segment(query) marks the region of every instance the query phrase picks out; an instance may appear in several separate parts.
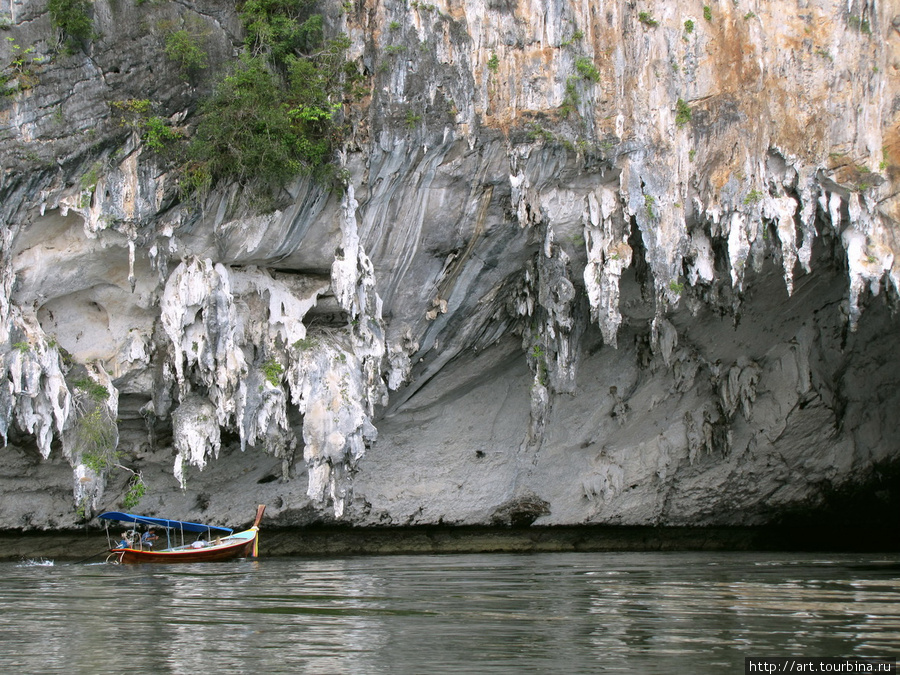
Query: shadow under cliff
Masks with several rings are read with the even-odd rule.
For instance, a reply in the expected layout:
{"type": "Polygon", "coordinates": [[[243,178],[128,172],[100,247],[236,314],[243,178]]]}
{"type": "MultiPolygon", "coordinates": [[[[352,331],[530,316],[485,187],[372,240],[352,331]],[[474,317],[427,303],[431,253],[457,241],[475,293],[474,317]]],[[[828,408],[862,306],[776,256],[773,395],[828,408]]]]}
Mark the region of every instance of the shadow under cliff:
{"type": "MultiPolygon", "coordinates": [[[[658,527],[590,526],[523,527],[443,526],[383,527],[315,526],[304,528],[262,529],[260,537],[260,556],[339,557],[365,555],[421,555],[444,554],[512,553],[663,551],[774,552],[857,552],[890,553],[900,552],[900,523],[861,526],[828,524],[820,519],[812,523],[755,527],[658,527]]],[[[83,532],[0,533],[0,561],[39,560],[82,562],[102,562],[107,554],[103,532],[91,530],[83,532]]]]}

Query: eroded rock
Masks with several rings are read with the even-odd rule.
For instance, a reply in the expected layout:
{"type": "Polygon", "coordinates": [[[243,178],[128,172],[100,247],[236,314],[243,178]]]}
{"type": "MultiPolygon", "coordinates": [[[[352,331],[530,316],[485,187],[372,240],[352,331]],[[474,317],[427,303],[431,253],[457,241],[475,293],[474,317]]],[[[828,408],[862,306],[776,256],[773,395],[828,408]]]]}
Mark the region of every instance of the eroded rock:
{"type": "MultiPolygon", "coordinates": [[[[12,485],[30,472],[29,515],[14,509],[6,527],[74,524],[71,500],[96,508],[121,502],[123,480],[110,471],[90,472],[73,440],[76,367],[113,393],[119,452],[154,477],[145,506],[241,519],[244,508],[226,495],[271,502],[270,516],[375,523],[754,523],[823,494],[823,487],[857,483],[896,459],[896,320],[891,314],[900,290],[896,239],[900,153],[893,62],[899,39],[885,5],[812,1],[802,15],[788,2],[765,3],[752,13],[728,3],[689,33],[683,25],[695,8],[670,3],[649,28],[631,6],[587,7],[557,0],[539,8],[486,4],[389,5],[373,0],[325,22],[351,38],[350,56],[367,76],[368,96],[344,107],[349,130],[338,158],[345,182],[338,192],[298,178],[261,214],[239,185],[218,185],[200,205],[180,198],[172,168],[114,113],[118,102],[145,95],[165,119],[190,132],[197,98],[212,82],[185,83],[163,53],[161,27],[190,15],[204,24],[212,60],[222,65],[242,39],[232,5],[133,5],[142,21],[123,22],[107,0],[95,0],[98,34],[84,54],[53,55],[45,9],[28,0],[12,7],[10,37],[48,59],[34,64],[34,85],[3,98],[0,187],[0,427],[12,485]],[[40,495],[41,471],[56,472],[56,445],[72,465],[74,489],[40,495]],[[408,26],[393,45],[383,21],[408,26]],[[862,12],[872,34],[853,28],[862,12]],[[212,489],[216,480],[229,480],[235,490],[212,489]]],[[[10,40],[0,44],[0,63],[10,63],[10,40]]]]}

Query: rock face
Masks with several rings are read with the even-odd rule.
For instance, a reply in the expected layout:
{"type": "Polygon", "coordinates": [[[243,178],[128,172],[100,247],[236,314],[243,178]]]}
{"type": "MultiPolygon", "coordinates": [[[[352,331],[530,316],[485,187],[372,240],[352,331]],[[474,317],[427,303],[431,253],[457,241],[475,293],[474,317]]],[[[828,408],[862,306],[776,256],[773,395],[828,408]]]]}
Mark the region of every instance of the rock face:
{"type": "Polygon", "coordinates": [[[900,350],[896,349],[900,202],[900,6],[863,0],[632,3],[384,2],[321,5],[329,31],[350,36],[350,56],[367,76],[367,96],[343,107],[349,130],[338,158],[346,181],[340,191],[300,178],[262,207],[235,185],[220,185],[200,203],[180,198],[169,164],[116,114],[117,102],[148,99],[156,113],[189,133],[198,102],[241,43],[241,26],[232,3],[203,0],[166,4],[105,0],[93,2],[94,38],[75,54],[63,54],[42,0],[0,3],[0,60],[10,89],[0,104],[0,353],[0,467],[0,528],[66,528],[122,503],[139,475],[147,489],[134,508],[150,513],[235,522],[248,519],[252,504],[266,502],[271,522],[286,525],[339,520],[359,525],[448,524],[759,524],[897,470],[900,429],[900,350]],[[211,73],[187,82],[164,52],[165,27],[185,25],[203,35],[211,73]]]}

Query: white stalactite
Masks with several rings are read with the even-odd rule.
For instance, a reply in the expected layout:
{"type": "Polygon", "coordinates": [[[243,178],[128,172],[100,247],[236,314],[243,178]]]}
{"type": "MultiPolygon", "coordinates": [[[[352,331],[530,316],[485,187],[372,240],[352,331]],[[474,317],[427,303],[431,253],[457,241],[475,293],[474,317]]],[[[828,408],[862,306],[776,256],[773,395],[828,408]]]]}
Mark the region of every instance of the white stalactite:
{"type": "Polygon", "coordinates": [[[160,316],[162,327],[171,342],[173,353],[173,363],[180,396],[184,399],[191,390],[189,374],[193,374],[208,387],[210,399],[214,402],[218,424],[225,427],[235,416],[235,396],[246,368],[243,351],[238,347],[241,337],[227,267],[208,260],[190,259],[179,264],[168,279],[160,303],[160,316]]]}
{"type": "Polygon", "coordinates": [[[617,201],[615,193],[607,189],[601,189],[599,199],[595,192],[588,193],[584,233],[587,261],[583,276],[592,314],[592,320],[598,323],[605,343],[615,348],[618,330],[623,318],[619,309],[619,287],[622,274],[632,263],[632,250],[627,241],[629,230],[623,226],[617,227],[613,218],[616,214],[617,201]]]}
{"type": "Polygon", "coordinates": [[[34,316],[24,315],[14,305],[11,310],[9,333],[16,341],[3,356],[2,383],[0,390],[0,433],[6,443],[9,424],[13,419],[21,430],[34,435],[43,458],[49,457],[54,436],[62,433],[71,413],[71,397],[66,383],[58,348],[49,344],[34,316]]]}
{"type": "Polygon", "coordinates": [[[292,402],[303,415],[304,458],[309,472],[308,497],[320,503],[330,499],[336,516],[341,517],[349,487],[346,477],[352,467],[364,453],[367,444],[375,440],[377,433],[371,422],[366,403],[366,382],[361,360],[337,340],[326,339],[323,335],[312,347],[300,351],[286,374],[292,402]]]}
{"type": "Polygon", "coordinates": [[[385,348],[381,301],[375,291],[374,270],[359,240],[352,185],[345,195],[342,224],[342,255],[334,261],[330,287],[351,320],[347,331],[327,331],[308,336],[303,320],[329,283],[283,278],[253,267],[230,270],[209,260],[190,259],[179,264],[168,279],[161,300],[161,324],[172,345],[172,363],[182,402],[172,417],[177,451],[176,474],[181,481],[185,464],[203,468],[208,458],[218,455],[221,427],[236,426],[243,446],[261,444],[274,455],[289,460],[297,443],[288,420],[288,400],[303,414],[303,435],[310,480],[309,496],[319,502],[331,501],[336,515],[341,515],[349,489],[348,473],[377,433],[370,420],[376,405],[383,402],[387,391],[382,375],[385,348]],[[194,396],[192,382],[204,385],[209,400],[194,396]]]}
{"type": "Polygon", "coordinates": [[[208,458],[217,458],[221,445],[221,434],[215,405],[208,399],[198,396],[191,396],[182,401],[172,416],[173,426],[174,445],[177,452],[173,470],[175,476],[181,485],[185,485],[184,465],[189,464],[202,470],[207,462],[208,458]]]}

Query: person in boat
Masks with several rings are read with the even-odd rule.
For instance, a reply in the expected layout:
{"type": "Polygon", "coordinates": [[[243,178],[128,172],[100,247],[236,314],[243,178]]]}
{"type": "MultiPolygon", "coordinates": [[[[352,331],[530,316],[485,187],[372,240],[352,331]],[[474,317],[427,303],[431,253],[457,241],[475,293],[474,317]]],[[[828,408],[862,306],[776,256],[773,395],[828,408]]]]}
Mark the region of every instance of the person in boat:
{"type": "Polygon", "coordinates": [[[140,543],[142,548],[153,548],[154,542],[158,540],[158,536],[157,536],[153,527],[149,527],[141,536],[140,543]]]}
{"type": "Polygon", "coordinates": [[[195,549],[203,548],[207,546],[209,542],[205,541],[202,537],[197,540],[191,544],[191,547],[195,549]]]}
{"type": "Polygon", "coordinates": [[[130,548],[133,544],[134,530],[128,530],[123,532],[122,531],[121,539],[116,546],[116,548],[130,548]]]}

